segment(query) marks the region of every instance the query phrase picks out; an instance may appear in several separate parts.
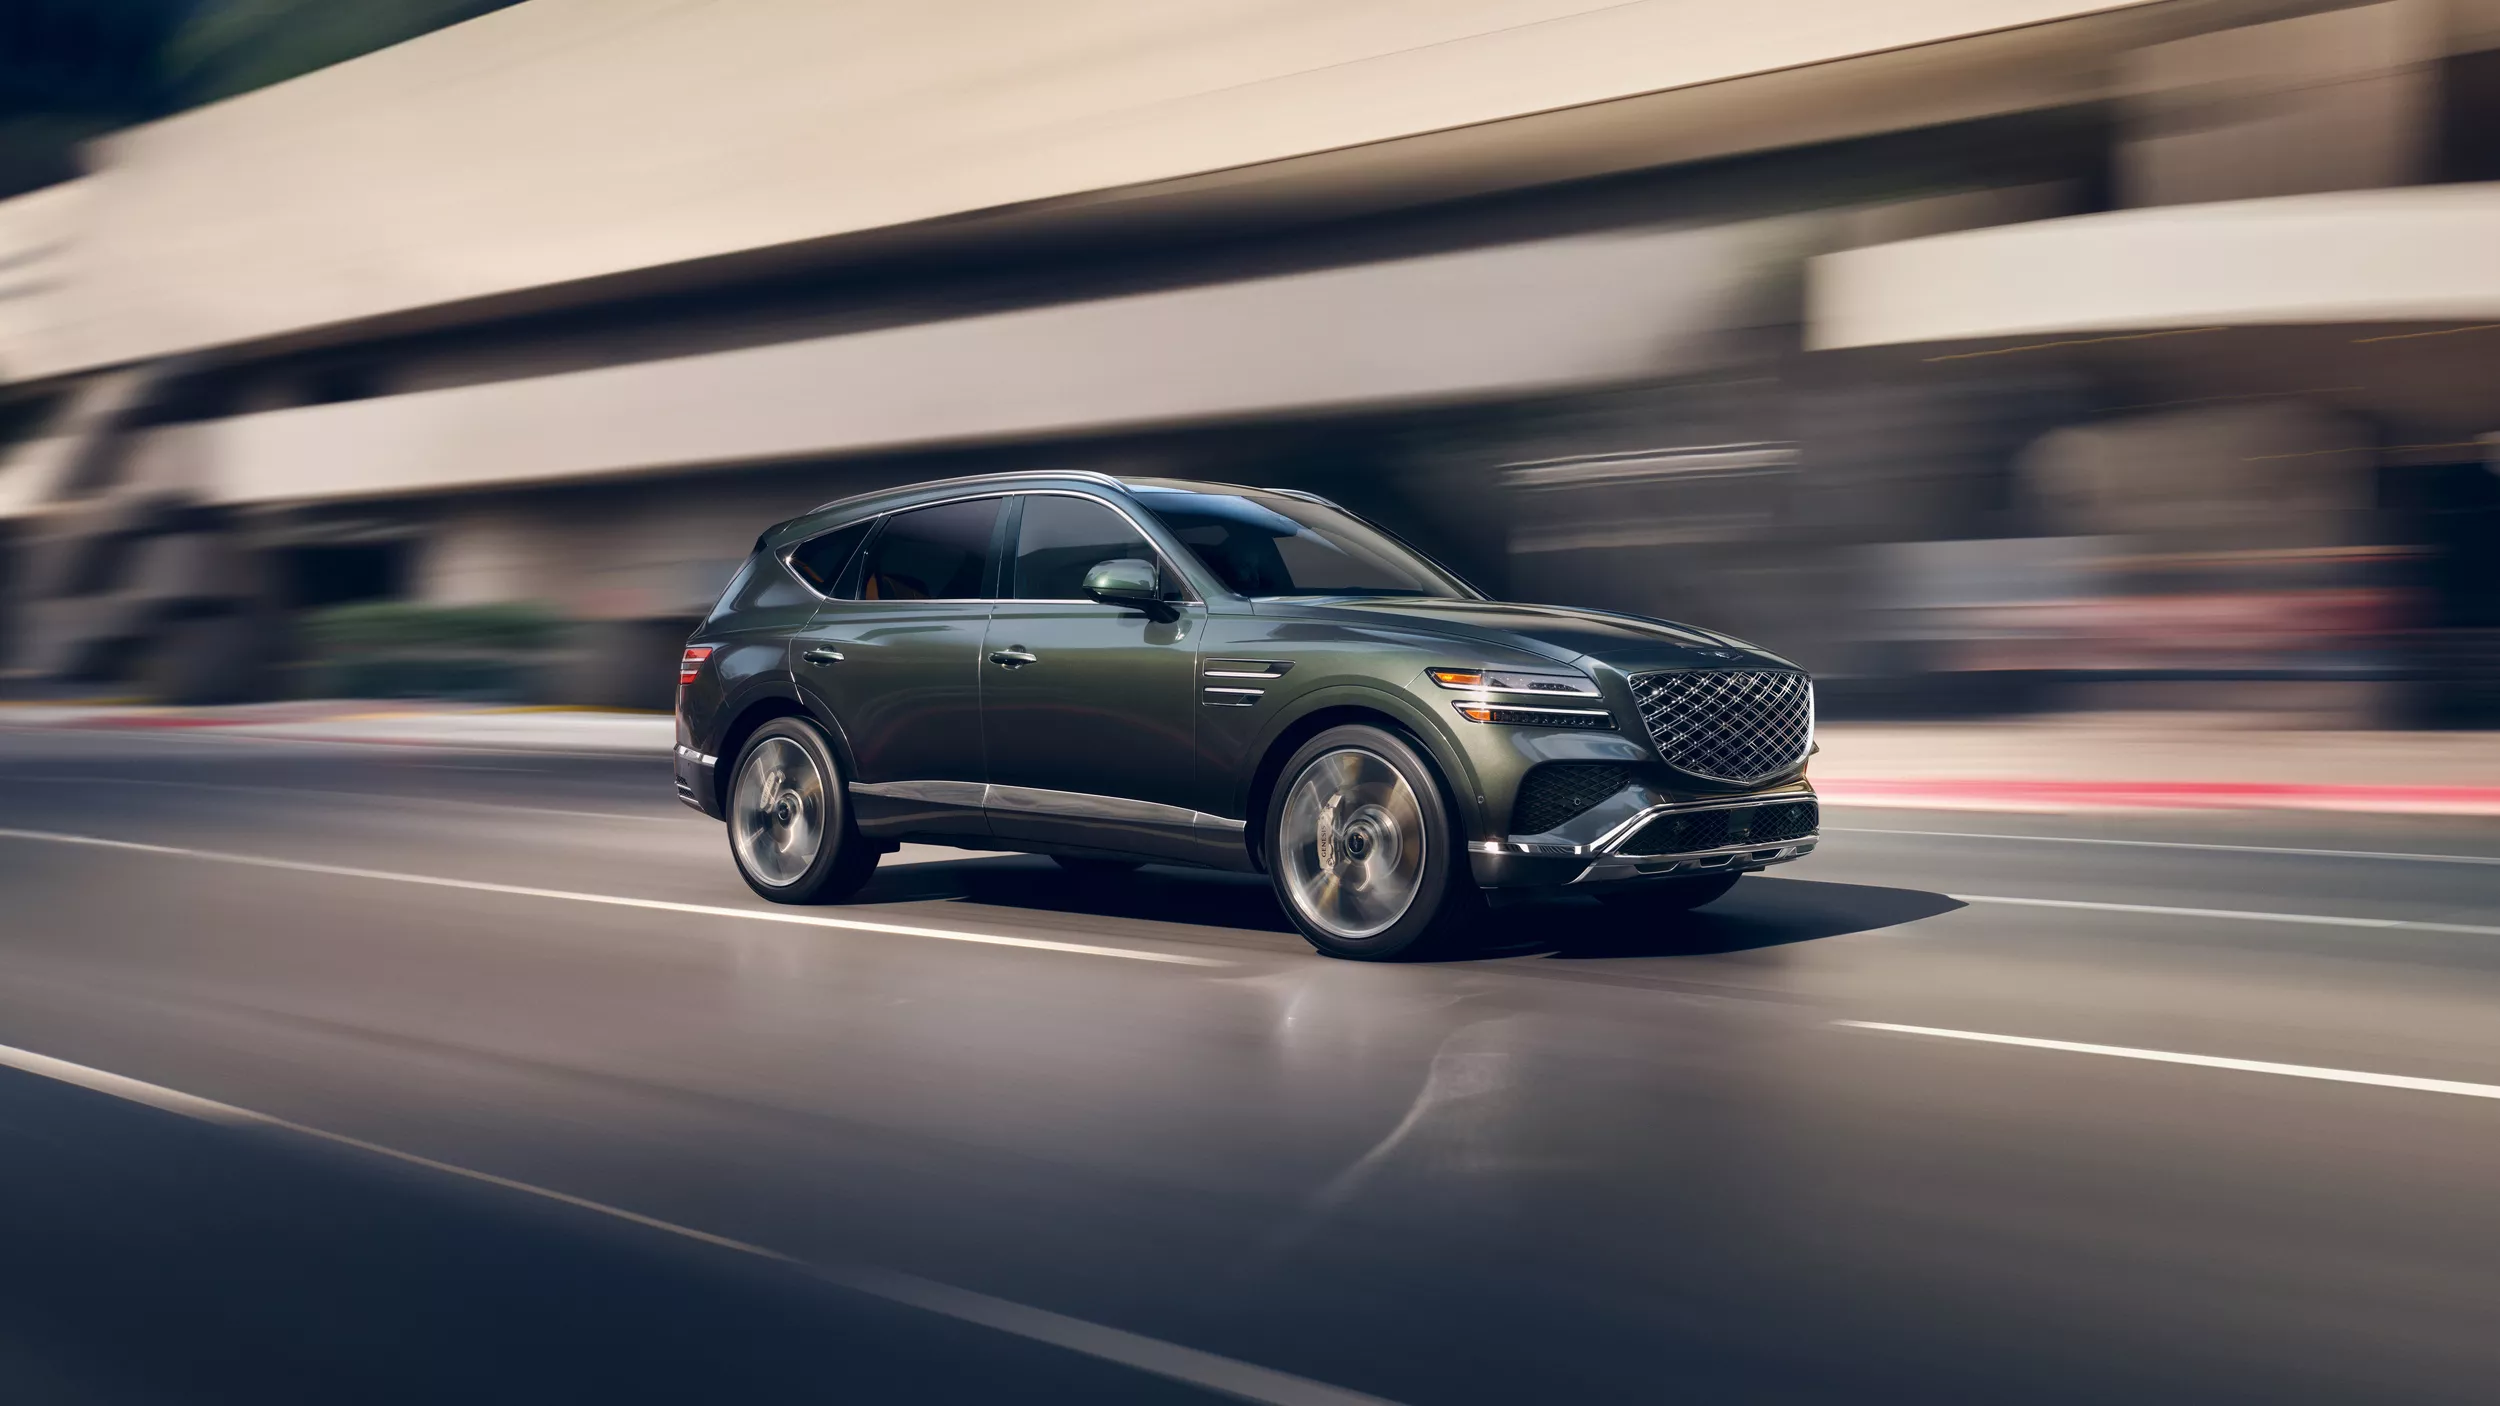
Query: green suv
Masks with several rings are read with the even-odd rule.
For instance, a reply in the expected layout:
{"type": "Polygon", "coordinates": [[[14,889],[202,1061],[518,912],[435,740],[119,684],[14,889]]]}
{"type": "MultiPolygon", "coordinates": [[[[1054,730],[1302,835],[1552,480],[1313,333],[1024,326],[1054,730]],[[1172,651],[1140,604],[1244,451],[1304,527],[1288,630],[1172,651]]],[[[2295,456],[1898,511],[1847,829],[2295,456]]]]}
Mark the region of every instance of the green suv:
{"type": "Polygon", "coordinates": [[[1805,855],[1817,839],[1818,805],[1802,773],[1813,743],[1812,681],[1793,664],[1740,641],[1685,625],[1594,611],[1496,602],[1387,532],[1318,497],[1289,491],[1060,472],[948,480],[841,500],[769,529],[682,655],[674,764],[679,797],[726,825],[737,868],[754,891],[781,903],[841,901],[904,841],[1044,853],[1077,875],[1106,879],[1149,861],[1268,873],[1289,919],[1323,952],[1358,959],[1447,949],[1488,901],[1574,891],[1655,913],[1680,912],[1722,896],[1743,873],[1805,855]]]}

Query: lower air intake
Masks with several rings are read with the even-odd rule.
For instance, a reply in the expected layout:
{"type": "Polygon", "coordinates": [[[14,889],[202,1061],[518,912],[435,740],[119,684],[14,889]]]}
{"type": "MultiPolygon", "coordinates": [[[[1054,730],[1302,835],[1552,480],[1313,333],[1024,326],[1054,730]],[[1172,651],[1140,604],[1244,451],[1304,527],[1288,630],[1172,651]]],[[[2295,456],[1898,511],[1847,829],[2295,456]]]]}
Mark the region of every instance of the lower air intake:
{"type": "Polygon", "coordinates": [[[1633,783],[1636,774],[1629,767],[1608,763],[1565,763],[1546,763],[1530,770],[1522,781],[1514,807],[1511,833],[1527,835],[1546,833],[1583,814],[1633,783]]]}
{"type": "Polygon", "coordinates": [[[1716,809],[1661,816],[1649,822],[1619,847],[1618,852],[1627,856],[1674,855],[1749,845],[1785,843],[1815,835],[1819,824],[1818,803],[1810,798],[1751,806],[1716,809]]]}

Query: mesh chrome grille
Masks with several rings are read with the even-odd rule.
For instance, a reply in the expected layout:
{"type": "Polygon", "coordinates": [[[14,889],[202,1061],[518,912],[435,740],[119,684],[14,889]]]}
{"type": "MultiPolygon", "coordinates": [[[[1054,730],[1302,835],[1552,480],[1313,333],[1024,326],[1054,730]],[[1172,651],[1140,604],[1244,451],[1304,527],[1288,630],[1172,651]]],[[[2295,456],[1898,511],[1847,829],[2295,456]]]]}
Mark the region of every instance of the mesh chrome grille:
{"type": "Polygon", "coordinates": [[[1631,784],[1636,778],[1632,768],[1609,763],[1546,763],[1531,770],[1521,784],[1514,808],[1512,832],[1522,834],[1545,833],[1583,814],[1631,784]]]}
{"type": "Polygon", "coordinates": [[[1812,685],[1806,674],[1785,671],[1701,670],[1640,675],[1632,680],[1634,698],[1663,761],[1695,776],[1750,785],[1779,775],[1803,760],[1811,741],[1812,685]]]}

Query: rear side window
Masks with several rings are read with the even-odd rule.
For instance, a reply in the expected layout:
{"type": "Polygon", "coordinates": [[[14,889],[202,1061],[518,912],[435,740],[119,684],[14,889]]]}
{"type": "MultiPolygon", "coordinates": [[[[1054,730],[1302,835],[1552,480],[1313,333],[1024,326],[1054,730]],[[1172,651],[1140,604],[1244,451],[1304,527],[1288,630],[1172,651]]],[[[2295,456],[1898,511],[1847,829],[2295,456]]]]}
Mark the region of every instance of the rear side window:
{"type": "Polygon", "coordinates": [[[1092,567],[1106,560],[1128,558],[1159,562],[1159,553],[1127,519],[1103,504],[1088,499],[1053,495],[1037,495],[1026,498],[1015,551],[1010,597],[1025,600],[1083,600],[1083,578],[1092,567]]]}
{"type": "Polygon", "coordinates": [[[792,572],[820,594],[831,596],[835,593],[852,558],[874,524],[874,518],[832,530],[803,542],[788,553],[788,564],[792,572]]]}
{"type": "Polygon", "coordinates": [[[856,597],[863,600],[966,600],[986,598],[990,551],[1002,498],[985,498],[909,510],[890,515],[869,546],[856,597]]]}

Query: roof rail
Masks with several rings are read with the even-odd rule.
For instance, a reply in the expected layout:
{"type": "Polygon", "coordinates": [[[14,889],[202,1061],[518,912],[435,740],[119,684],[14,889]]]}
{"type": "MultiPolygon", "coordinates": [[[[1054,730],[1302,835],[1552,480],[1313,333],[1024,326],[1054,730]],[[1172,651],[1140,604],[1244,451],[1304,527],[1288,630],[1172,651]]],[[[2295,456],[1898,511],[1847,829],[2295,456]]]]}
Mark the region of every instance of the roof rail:
{"type": "Polygon", "coordinates": [[[843,497],[819,505],[802,516],[809,516],[858,499],[926,488],[952,487],[988,483],[1005,483],[1038,479],[1074,479],[1116,489],[1125,489],[1126,485],[1114,476],[1096,471],[1045,469],[1004,472],[956,477],[896,486],[843,497]]]}

